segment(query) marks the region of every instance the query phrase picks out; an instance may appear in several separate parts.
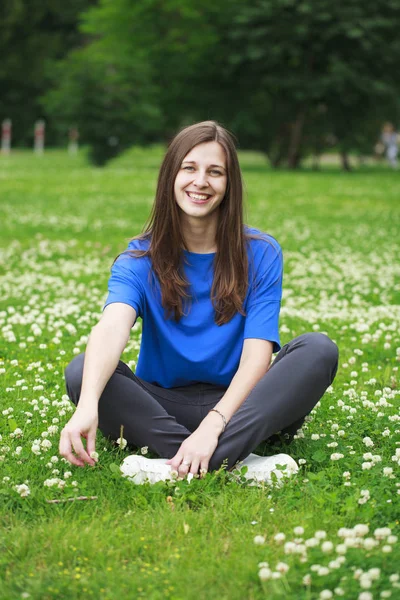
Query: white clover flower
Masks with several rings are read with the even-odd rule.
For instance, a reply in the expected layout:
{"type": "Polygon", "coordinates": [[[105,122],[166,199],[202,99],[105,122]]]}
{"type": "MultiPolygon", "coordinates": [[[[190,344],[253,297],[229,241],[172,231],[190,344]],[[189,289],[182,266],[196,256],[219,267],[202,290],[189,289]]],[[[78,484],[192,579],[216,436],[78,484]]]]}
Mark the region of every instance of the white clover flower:
{"type": "Polygon", "coordinates": [[[371,579],[374,580],[378,580],[380,576],[381,572],[380,568],[370,568],[368,571],[368,573],[371,579]]]}
{"type": "Polygon", "coordinates": [[[359,594],[358,599],[359,600],[373,600],[373,595],[369,592],[363,592],[359,594]]]}
{"type": "Polygon", "coordinates": [[[347,546],[344,544],[338,544],[335,549],[336,553],[342,555],[346,554],[347,550],[347,546]]]}
{"type": "Polygon", "coordinates": [[[370,550],[374,548],[378,543],[375,539],[371,538],[365,538],[363,543],[364,547],[366,550],[370,550]]]}
{"type": "Polygon", "coordinates": [[[286,539],[286,535],[284,533],[280,532],[281,533],[277,533],[274,537],[274,540],[279,543],[284,541],[286,539]]]}
{"type": "Polygon", "coordinates": [[[361,490],[360,493],[361,498],[358,501],[359,504],[363,504],[367,502],[370,498],[370,494],[369,490],[361,490]]]}
{"type": "Polygon", "coordinates": [[[351,477],[351,473],[348,471],[344,471],[346,472],[343,472],[342,476],[347,479],[349,479],[351,477]]]}
{"type": "Polygon", "coordinates": [[[15,438],[15,437],[19,438],[23,436],[23,432],[22,429],[18,428],[16,428],[11,434],[10,432],[10,437],[15,438]]]}
{"type": "Polygon", "coordinates": [[[369,531],[369,529],[368,525],[364,524],[356,524],[353,529],[353,533],[354,532],[356,536],[360,536],[361,537],[367,535],[369,531]]]}
{"type": "Polygon", "coordinates": [[[374,534],[375,538],[378,539],[382,540],[386,538],[390,535],[391,535],[391,529],[388,527],[382,527],[384,528],[379,528],[375,529],[374,534]]]}
{"type": "Polygon", "coordinates": [[[98,452],[94,451],[93,450],[90,454],[90,456],[93,460],[97,461],[99,457],[99,456],[98,452]]]}
{"type": "Polygon", "coordinates": [[[315,441],[320,439],[320,438],[319,434],[312,434],[311,436],[311,440],[315,441]]]}
{"type": "Polygon", "coordinates": [[[282,576],[282,574],[281,573],[277,571],[273,571],[271,575],[271,579],[276,580],[276,579],[280,579],[282,576]]]}
{"type": "Polygon", "coordinates": [[[400,575],[398,573],[394,573],[389,576],[389,580],[391,583],[395,583],[399,582],[400,578],[400,575]]]}
{"type": "Polygon", "coordinates": [[[387,543],[391,544],[395,544],[398,540],[398,536],[394,535],[389,535],[387,538],[387,543]]]}
{"type": "Polygon", "coordinates": [[[332,461],[336,461],[341,459],[345,457],[344,456],[342,453],[334,453],[332,454],[331,454],[330,458],[332,461]]]}
{"type": "Polygon", "coordinates": [[[302,579],[303,585],[308,586],[311,584],[311,576],[310,574],[306,574],[302,579]]]}
{"type": "Polygon", "coordinates": [[[363,443],[368,447],[373,447],[374,445],[374,443],[370,437],[364,437],[363,439],[363,443]]]}
{"type": "Polygon", "coordinates": [[[386,477],[388,477],[392,475],[393,473],[393,468],[389,467],[384,467],[383,471],[383,475],[386,477]]]}
{"type": "Polygon", "coordinates": [[[381,549],[383,553],[388,553],[392,552],[392,546],[388,545],[383,545],[381,549]]]}
{"type": "Polygon", "coordinates": [[[277,571],[281,573],[285,573],[288,572],[289,568],[289,566],[288,564],[283,562],[279,562],[279,564],[278,562],[275,568],[276,570],[277,571]]]}
{"type": "Polygon", "coordinates": [[[320,600],[330,600],[332,597],[333,599],[333,594],[330,590],[326,589],[321,591],[319,596],[320,600]]]}
{"type": "Polygon", "coordinates": [[[265,567],[264,567],[260,569],[258,575],[261,581],[265,581],[271,579],[272,573],[272,572],[269,568],[265,567]]]}
{"type": "Polygon", "coordinates": [[[368,573],[363,573],[360,577],[359,579],[360,587],[364,589],[370,589],[372,586],[372,582],[370,577],[368,573]]]}
{"type": "Polygon", "coordinates": [[[16,490],[19,495],[23,498],[28,497],[26,496],[30,495],[30,490],[28,485],[26,484],[19,484],[21,485],[16,485],[14,489],[16,490]]]}
{"type": "Polygon", "coordinates": [[[58,484],[60,480],[57,478],[48,478],[50,479],[46,479],[43,484],[46,487],[52,487],[58,485],[58,484]]]}
{"type": "Polygon", "coordinates": [[[334,593],[339,596],[344,596],[345,592],[342,588],[338,587],[334,589],[334,593]]]}
{"type": "Polygon", "coordinates": [[[304,534],[304,528],[300,526],[298,526],[293,529],[293,530],[295,534],[296,535],[300,535],[300,536],[304,534]]]}
{"type": "Polygon", "coordinates": [[[330,553],[333,549],[333,543],[330,541],[324,541],[321,546],[322,551],[325,553],[330,553]]]}
{"type": "Polygon", "coordinates": [[[41,454],[41,449],[39,445],[37,444],[32,444],[31,449],[31,450],[34,454],[39,455],[41,454]]]}
{"type": "Polygon", "coordinates": [[[41,442],[40,445],[42,449],[46,450],[46,451],[52,447],[52,442],[48,439],[44,438],[41,442]]]}
{"type": "Polygon", "coordinates": [[[284,550],[285,554],[290,554],[296,552],[296,544],[293,542],[289,541],[284,544],[284,550]]]}
{"type": "Polygon", "coordinates": [[[126,448],[127,444],[127,440],[124,438],[118,438],[116,441],[116,442],[120,447],[122,450],[126,448]]]}
{"type": "Polygon", "coordinates": [[[315,547],[319,545],[319,540],[315,537],[313,537],[306,540],[305,541],[305,546],[308,547],[315,547]]]}
{"type": "Polygon", "coordinates": [[[145,446],[141,448],[141,454],[144,455],[148,454],[148,446],[145,446]]]}
{"type": "Polygon", "coordinates": [[[315,532],[314,536],[317,540],[321,540],[326,538],[327,534],[324,530],[319,530],[315,532]]]}
{"type": "Polygon", "coordinates": [[[320,576],[324,576],[329,574],[330,572],[329,568],[322,566],[318,569],[317,574],[320,576]]]}
{"type": "Polygon", "coordinates": [[[305,544],[296,543],[295,546],[294,553],[299,554],[305,555],[307,550],[305,544]]]}
{"type": "Polygon", "coordinates": [[[253,542],[257,545],[263,545],[265,542],[265,537],[261,535],[257,535],[256,537],[255,535],[253,542]]]}
{"type": "Polygon", "coordinates": [[[384,590],[380,593],[380,597],[385,599],[386,598],[390,598],[392,595],[392,591],[390,590],[384,590]]]}
{"type": "Polygon", "coordinates": [[[363,462],[362,465],[361,464],[363,470],[368,470],[372,468],[373,467],[373,463],[371,462],[363,462]]]}
{"type": "Polygon", "coordinates": [[[258,568],[260,569],[265,567],[266,568],[270,567],[269,566],[269,563],[264,561],[259,563],[258,564],[258,568]]]}

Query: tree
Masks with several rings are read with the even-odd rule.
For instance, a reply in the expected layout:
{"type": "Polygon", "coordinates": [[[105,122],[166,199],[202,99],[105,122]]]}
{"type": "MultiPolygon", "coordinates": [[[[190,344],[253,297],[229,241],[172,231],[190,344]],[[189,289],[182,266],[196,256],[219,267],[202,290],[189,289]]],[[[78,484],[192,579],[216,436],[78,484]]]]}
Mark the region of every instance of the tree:
{"type": "Polygon", "coordinates": [[[253,0],[244,3],[232,26],[231,35],[237,41],[236,52],[230,57],[236,79],[246,79],[249,87],[263,92],[268,99],[265,119],[270,122],[270,115],[280,115],[279,123],[272,127],[272,136],[266,137],[266,150],[270,155],[276,153],[276,161],[282,154],[282,144],[286,149],[286,160],[289,167],[296,167],[314,137],[315,129],[321,129],[321,123],[326,123],[321,132],[322,140],[318,143],[323,146],[323,138],[330,134],[334,135],[344,156],[350,150],[365,143],[365,137],[361,134],[368,123],[376,123],[378,115],[385,120],[384,112],[390,104],[398,104],[400,87],[397,72],[400,59],[400,43],[398,33],[400,18],[400,0],[378,0],[373,3],[366,3],[362,0],[349,0],[332,3],[328,0],[253,0]]]}
{"type": "Polygon", "coordinates": [[[347,152],[373,146],[379,121],[389,118],[388,110],[398,110],[400,85],[396,78],[400,54],[400,39],[397,34],[400,14],[400,0],[376,0],[373,4],[358,0],[339,0],[333,4],[328,0],[226,0],[222,3],[200,0],[194,4],[189,0],[101,0],[99,4],[83,14],[81,31],[88,41],[86,46],[70,54],[54,72],[54,90],[45,97],[46,111],[62,113],[64,121],[78,123],[92,147],[92,156],[100,163],[130,144],[167,138],[180,126],[192,121],[214,118],[231,128],[238,136],[243,146],[264,150],[275,167],[283,163],[294,169],[308,153],[320,153],[332,140],[336,140],[347,167],[347,152]],[[119,142],[110,148],[109,139],[119,142]]]}
{"type": "MultiPolygon", "coordinates": [[[[77,31],[78,18],[81,11],[94,3],[94,0],[71,0],[67,3],[57,0],[49,0],[45,2],[37,0],[4,0],[0,5],[0,52],[1,56],[0,67],[0,120],[11,117],[13,124],[13,142],[20,144],[32,143],[34,121],[40,118],[49,118],[40,103],[39,98],[49,84],[46,68],[50,61],[61,59],[67,52],[82,41],[82,36],[77,31]]],[[[49,129],[50,139],[57,141],[49,129]]]]}

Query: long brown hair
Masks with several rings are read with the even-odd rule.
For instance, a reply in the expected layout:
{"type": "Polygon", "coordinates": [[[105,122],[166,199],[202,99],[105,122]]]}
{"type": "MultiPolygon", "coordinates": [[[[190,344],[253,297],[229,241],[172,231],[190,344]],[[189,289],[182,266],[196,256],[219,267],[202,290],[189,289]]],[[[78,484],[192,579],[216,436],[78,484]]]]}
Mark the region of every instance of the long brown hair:
{"type": "Polygon", "coordinates": [[[211,295],[212,304],[215,310],[215,322],[219,325],[227,323],[238,312],[245,316],[243,305],[248,285],[248,260],[246,246],[246,237],[243,222],[243,189],[241,173],[234,141],[230,133],[215,121],[204,121],[185,128],[178,133],[170,143],[159,172],[156,195],[150,216],[142,234],[132,239],[150,239],[149,250],[131,250],[136,257],[150,256],[153,270],[160,283],[162,303],[168,318],[173,316],[177,322],[185,313],[190,303],[191,297],[189,291],[190,285],[184,275],[183,266],[184,255],[182,250],[187,249],[182,232],[180,217],[180,209],[175,200],[174,183],[184,158],[198,144],[215,141],[219,143],[225,151],[227,163],[227,185],[225,195],[219,207],[219,215],[216,236],[217,251],[214,260],[214,274],[211,295]]]}

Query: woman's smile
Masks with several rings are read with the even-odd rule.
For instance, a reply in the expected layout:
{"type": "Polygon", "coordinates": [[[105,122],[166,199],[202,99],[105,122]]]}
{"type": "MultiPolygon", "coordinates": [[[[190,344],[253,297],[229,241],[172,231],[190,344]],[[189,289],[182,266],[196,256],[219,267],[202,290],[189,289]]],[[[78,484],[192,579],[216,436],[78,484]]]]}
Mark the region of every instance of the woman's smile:
{"type": "Polygon", "coordinates": [[[196,192],[192,192],[186,191],[186,193],[191,200],[196,204],[206,204],[208,201],[212,196],[211,194],[201,194],[196,192]]]}

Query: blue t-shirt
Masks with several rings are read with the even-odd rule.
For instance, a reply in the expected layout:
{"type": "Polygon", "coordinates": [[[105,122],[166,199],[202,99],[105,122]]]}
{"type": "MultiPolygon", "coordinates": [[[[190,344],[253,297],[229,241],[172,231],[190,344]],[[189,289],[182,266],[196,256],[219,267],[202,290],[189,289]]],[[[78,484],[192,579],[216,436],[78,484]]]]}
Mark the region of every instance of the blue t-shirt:
{"type": "MultiPolygon", "coordinates": [[[[136,371],[136,375],[147,382],[166,388],[178,387],[200,382],[228,386],[238,368],[245,338],[267,339],[273,343],[273,351],[277,352],[280,348],[278,325],[282,288],[283,259],[280,246],[274,238],[263,232],[262,239],[252,239],[247,242],[249,265],[249,285],[244,304],[245,316],[238,313],[226,324],[220,325],[215,324],[215,313],[210,297],[213,278],[213,261],[216,253],[201,254],[185,251],[184,271],[191,288],[191,301],[189,313],[176,322],[174,317],[166,319],[164,310],[161,304],[161,293],[158,281],[155,277],[149,278],[152,263],[149,257],[137,258],[123,252],[112,267],[108,286],[109,292],[105,306],[117,302],[131,305],[142,320],[142,339],[136,371]]],[[[148,249],[149,240],[132,240],[127,249],[148,249]]],[[[258,230],[246,226],[246,232],[260,234],[258,230]]]]}

